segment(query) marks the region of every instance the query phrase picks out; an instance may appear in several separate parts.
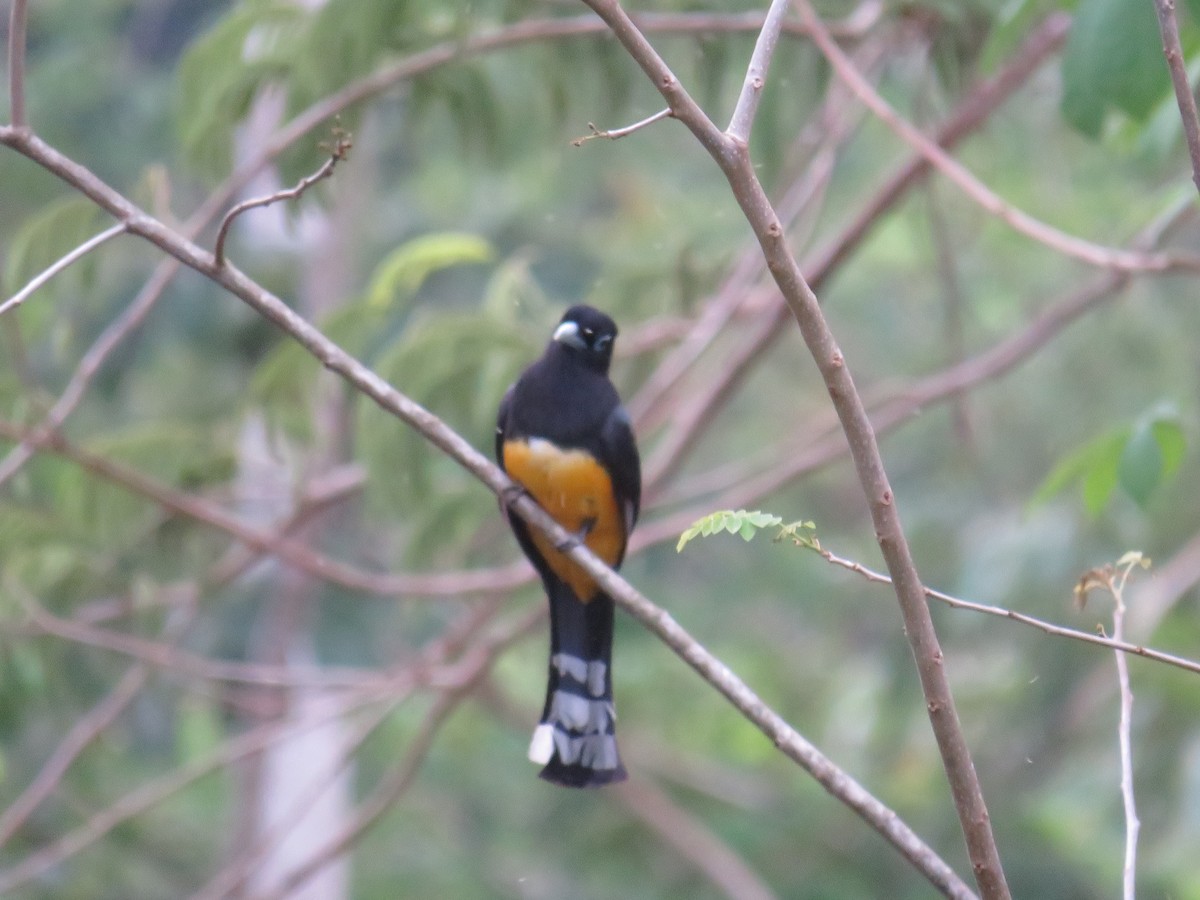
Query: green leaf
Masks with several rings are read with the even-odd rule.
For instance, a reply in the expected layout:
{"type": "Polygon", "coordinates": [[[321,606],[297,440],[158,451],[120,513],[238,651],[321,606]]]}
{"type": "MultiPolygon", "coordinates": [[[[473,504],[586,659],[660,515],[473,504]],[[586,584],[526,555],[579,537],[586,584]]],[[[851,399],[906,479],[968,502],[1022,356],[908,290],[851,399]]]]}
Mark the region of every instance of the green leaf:
{"type": "Polygon", "coordinates": [[[1117,470],[1129,431],[1127,426],[1099,437],[1073,452],[1059,462],[1034,493],[1030,503],[1036,506],[1044,503],[1078,480],[1084,480],[1085,505],[1094,514],[1103,508],[1117,483],[1117,470]]]}
{"type": "Polygon", "coordinates": [[[1085,471],[1083,481],[1083,495],[1085,506],[1090,515],[1097,516],[1108,503],[1119,481],[1119,471],[1124,447],[1123,434],[1118,441],[1103,445],[1103,451],[1094,459],[1090,468],[1085,471]]]}
{"type": "Polygon", "coordinates": [[[1135,425],[1122,454],[1119,471],[1120,485],[1141,507],[1145,506],[1154,490],[1177,469],[1186,451],[1186,440],[1176,412],[1170,406],[1153,410],[1135,425]]]}
{"type": "Polygon", "coordinates": [[[1132,497],[1139,506],[1145,507],[1151,495],[1159,483],[1163,470],[1163,455],[1150,423],[1143,423],[1134,429],[1124,447],[1119,463],[1118,470],[1119,482],[1124,490],[1132,497]]]}
{"type": "Polygon", "coordinates": [[[176,744],[180,763],[187,764],[207,754],[220,743],[222,734],[222,724],[210,704],[198,698],[185,698],[180,707],[177,718],[176,729],[177,733],[176,744]]]}
{"type": "Polygon", "coordinates": [[[1186,441],[1181,424],[1177,419],[1158,419],[1151,424],[1152,432],[1162,454],[1162,474],[1164,479],[1173,474],[1181,463],[1186,451],[1186,441]]]}
{"type": "Polygon", "coordinates": [[[715,512],[698,520],[681,534],[676,549],[679,553],[690,541],[699,536],[709,536],[723,532],[740,535],[746,541],[751,540],[759,529],[782,524],[782,518],[762,511],[743,511],[723,510],[715,512]]]}
{"type": "Polygon", "coordinates": [[[366,294],[368,307],[376,309],[389,308],[411,299],[429,276],[438,271],[459,265],[487,263],[493,259],[492,247],[485,239],[473,234],[457,232],[445,232],[426,235],[409,241],[392,251],[376,269],[366,294]]]}
{"type": "Polygon", "coordinates": [[[1067,121],[1084,133],[1094,137],[1100,134],[1108,108],[1114,107],[1143,122],[1169,88],[1169,77],[1162,54],[1161,39],[1152,3],[1127,0],[1080,0],[1075,13],[1062,64],[1063,91],[1062,110],[1067,121]]]}
{"type": "Polygon", "coordinates": [[[251,0],[236,7],[206,34],[191,45],[178,66],[176,111],[180,137],[188,160],[207,174],[220,175],[229,169],[235,127],[244,117],[259,87],[273,78],[281,77],[302,58],[295,46],[306,13],[300,5],[282,0],[251,0]]]}

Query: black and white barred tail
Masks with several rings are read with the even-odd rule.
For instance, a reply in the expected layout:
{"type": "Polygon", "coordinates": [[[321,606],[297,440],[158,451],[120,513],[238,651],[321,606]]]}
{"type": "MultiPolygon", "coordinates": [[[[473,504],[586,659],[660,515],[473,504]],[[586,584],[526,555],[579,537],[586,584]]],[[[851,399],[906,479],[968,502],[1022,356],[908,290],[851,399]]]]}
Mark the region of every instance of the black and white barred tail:
{"type": "Polygon", "coordinates": [[[547,693],[540,725],[536,728],[529,749],[529,759],[544,766],[539,777],[567,787],[593,787],[624,780],[627,776],[619,755],[615,734],[615,714],[612,689],[611,662],[614,610],[613,601],[601,592],[583,604],[564,583],[551,575],[546,584],[551,614],[551,644],[547,693]]]}

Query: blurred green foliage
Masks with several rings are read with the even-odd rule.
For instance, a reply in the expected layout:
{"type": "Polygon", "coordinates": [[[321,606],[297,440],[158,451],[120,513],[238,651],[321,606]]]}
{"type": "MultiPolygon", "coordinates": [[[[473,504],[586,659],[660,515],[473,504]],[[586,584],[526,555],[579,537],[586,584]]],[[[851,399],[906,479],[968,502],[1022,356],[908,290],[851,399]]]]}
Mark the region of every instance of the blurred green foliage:
{"type": "MultiPolygon", "coordinates": [[[[232,231],[229,257],[398,387],[490,453],[495,407],[505,387],[539,351],[564,305],[584,300],[608,309],[622,327],[613,377],[630,398],[665,351],[648,327],[692,315],[721,285],[751,236],[718,172],[682,126],[668,121],[618,142],[569,143],[588,130],[639,121],[662,102],[611,38],[537,40],[482,54],[424,58],[513,22],[584,14],[584,7],[519,0],[331,0],[316,7],[276,0],[42,0],[29,6],[30,119],[46,139],[164,218],[182,220],[271,133],[262,121],[285,120],[365,76],[408,64],[413,73],[341,114],[356,146],[336,175],[276,216],[251,210],[232,231]],[[344,279],[332,296],[319,285],[332,268],[344,279]]],[[[1091,630],[1109,615],[1099,602],[1074,612],[1070,593],[1081,572],[1135,547],[1167,562],[1200,528],[1194,277],[1149,275],[1070,326],[1023,365],[883,436],[884,458],[923,579],[931,586],[1091,630]]],[[[63,432],[79,450],[266,527],[329,457],[360,467],[363,488],[316,539],[323,550],[370,570],[450,570],[511,562],[517,555],[489,493],[400,423],[332,381],[311,357],[205,281],[185,273],[103,367],[63,432]]],[[[927,129],[1005,59],[1046,13],[1068,7],[1076,24],[1062,54],[957,151],[1002,197],[1072,233],[1121,244],[1192,187],[1150,2],[1119,0],[888,3],[872,34],[892,42],[873,73],[891,102],[927,129]]],[[[0,488],[0,807],[20,793],[70,727],[117,682],[129,662],[117,654],[34,633],[24,609],[31,598],[62,617],[116,603],[133,610],[113,626],[153,639],[170,623],[163,601],[179,583],[200,588],[186,650],[235,662],[254,658],[266,606],[286,570],[271,562],[224,583],[229,537],[138,495],[73,459],[44,450],[0,488]]],[[[625,571],[805,734],[898,812],[961,872],[969,871],[908,649],[888,593],[809,554],[784,553],[762,541],[706,541],[679,557],[663,544],[629,559],[625,571]]],[[[705,897],[716,889],[612,794],[560,792],[537,781],[523,754],[545,679],[541,635],[502,656],[480,701],[462,704],[439,735],[414,785],[352,852],[354,897],[705,897]]],[[[1000,622],[937,610],[948,665],[1015,897],[1084,898],[1116,894],[1124,829],[1117,780],[1115,680],[1109,655],[1000,622]]],[[[637,778],[653,778],[680,807],[733,848],[781,898],[928,897],[931,890],[885,844],[789,763],[659,643],[621,617],[614,669],[624,752],[637,778]]],[[[1025,326],[1090,273],[1008,230],[941,182],[907,196],[822,289],[822,302],[861,389],[872,395],[955,362],[947,322],[956,308],[966,354],[977,354],[1025,326]],[[961,289],[948,292],[938,259],[947,248],[961,289]]],[[[63,788],[0,853],[1,872],[148,780],[202,759],[243,724],[239,691],[170,673],[153,675],[135,703],[72,767],[63,788]]],[[[189,896],[227,860],[244,788],[232,768],[219,768],[15,894],[18,899],[189,896]]],[[[38,423],[98,336],[135,297],[160,257],[125,236],[73,267],[0,322],[0,419],[13,428],[38,423]]],[[[1200,839],[1200,694],[1188,674],[1134,661],[1135,755],[1142,827],[1141,888],[1146,895],[1199,900],[1193,850],[1200,839]]],[[[729,466],[752,470],[826,432],[829,397],[790,330],[709,424],[670,490],[729,466]]],[[[320,663],[372,667],[412,659],[474,597],[377,599],[328,583],[317,588],[311,638],[320,663]]],[[[108,222],[51,177],[9,152],[0,153],[0,268],[5,296],[108,222]]],[[[808,159],[796,138],[818,109],[830,75],[809,43],[787,38],[775,58],[752,145],[767,190],[782,194],[808,159]]],[[[796,251],[809,260],[858,212],[906,152],[880,123],[866,119],[839,150],[831,181],[795,230],[796,251]]],[[[828,549],[879,568],[878,552],[852,467],[844,458],[748,504],[811,520],[828,549]]],[[[753,34],[653,35],[653,41],[716,122],[733,109],[753,34]]],[[[418,698],[392,714],[356,757],[358,797],[395,764],[418,733],[427,702],[418,698]]],[[[1138,641],[1200,657],[1196,591],[1149,613],[1138,641]]],[[[297,141],[278,161],[281,185],[319,167],[326,126],[297,141]]],[[[712,514],[696,533],[774,531],[776,519],[743,510],[712,514]]],[[[724,371],[731,341],[720,339],[698,365],[693,386],[724,371]]],[[[726,13],[764,5],[671,0],[653,10],[726,13]]],[[[1179,7],[1189,61],[1200,48],[1200,1],[1179,7]]],[[[643,511],[647,526],[684,504],[667,492],[643,511]]],[[[697,491],[687,508],[717,509],[717,491],[697,491]]],[[[1189,222],[1171,240],[1188,251],[1200,238],[1189,222]]],[[[854,6],[827,2],[821,12],[836,18],[854,6]]],[[[514,606],[543,602],[530,586],[514,606]]],[[[661,429],[640,434],[649,456],[661,429]]]]}

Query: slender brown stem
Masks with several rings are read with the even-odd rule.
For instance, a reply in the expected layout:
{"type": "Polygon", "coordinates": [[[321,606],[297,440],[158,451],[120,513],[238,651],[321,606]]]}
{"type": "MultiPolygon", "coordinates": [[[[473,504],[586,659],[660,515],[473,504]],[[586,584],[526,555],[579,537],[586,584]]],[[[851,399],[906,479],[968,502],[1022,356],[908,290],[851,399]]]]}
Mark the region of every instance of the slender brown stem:
{"type": "MultiPolygon", "coordinates": [[[[646,467],[656,483],[672,475],[697,443],[696,436],[735,393],[781,334],[789,312],[786,304],[779,304],[773,313],[760,316],[749,333],[723,362],[721,374],[697,386],[683,411],[675,411],[672,430],[658,447],[646,467]]],[[[1061,46],[1069,30],[1070,17],[1057,12],[1047,17],[1018,49],[1003,70],[973,90],[934,138],[941,147],[952,147],[975,131],[1061,46]]],[[[883,217],[907,192],[933,169],[926,157],[915,153],[884,182],[854,219],[807,265],[810,284],[816,292],[859,249],[883,217]]]]}
{"type": "Polygon", "coordinates": [[[329,157],[317,171],[303,178],[292,188],[280,190],[269,195],[250,199],[237,204],[226,214],[219,227],[215,243],[214,254],[217,265],[223,265],[225,260],[224,247],[228,233],[235,219],[251,209],[266,207],[283,200],[297,199],[316,183],[331,176],[337,164],[345,158],[351,148],[351,143],[348,137],[338,135],[329,157]]]}
{"type": "Polygon", "coordinates": [[[1171,78],[1182,123],[1193,171],[1193,182],[1200,191],[1200,119],[1195,98],[1190,83],[1183,51],[1180,40],[1175,0],[1154,0],[1163,46],[1163,50],[1171,78]]]}
{"type": "Polygon", "coordinates": [[[19,306],[58,274],[109,240],[125,232],[124,223],[118,223],[79,245],[40,273],[9,299],[0,304],[0,316],[19,306]]]}
{"type": "Polygon", "coordinates": [[[671,109],[665,109],[630,125],[620,128],[601,131],[592,123],[588,123],[590,133],[572,140],[572,146],[579,147],[590,140],[601,139],[618,140],[671,116],[671,109]]]}
{"type": "MultiPolygon", "coordinates": [[[[927,587],[924,591],[929,598],[937,600],[950,608],[969,611],[1006,619],[1032,627],[1050,635],[1088,643],[1114,650],[1120,655],[1132,655],[1179,668],[1200,675],[1200,662],[1128,642],[1124,638],[1124,631],[1118,632],[1114,627],[1114,635],[1110,637],[1057,625],[1029,615],[1005,608],[962,599],[927,587]]],[[[873,570],[856,561],[839,556],[823,548],[814,550],[830,563],[858,574],[873,583],[892,584],[888,576],[873,570]]]]}

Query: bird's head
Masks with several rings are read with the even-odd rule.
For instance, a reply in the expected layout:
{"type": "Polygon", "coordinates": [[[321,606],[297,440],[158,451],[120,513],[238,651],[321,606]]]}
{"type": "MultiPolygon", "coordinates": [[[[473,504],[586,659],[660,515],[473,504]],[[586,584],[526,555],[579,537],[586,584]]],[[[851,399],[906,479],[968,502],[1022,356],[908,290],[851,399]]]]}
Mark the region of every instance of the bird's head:
{"type": "Polygon", "coordinates": [[[614,342],[618,332],[616,324],[610,317],[596,309],[585,305],[575,305],[566,311],[552,336],[553,341],[574,354],[578,354],[588,365],[607,373],[611,360],[614,342]]]}

